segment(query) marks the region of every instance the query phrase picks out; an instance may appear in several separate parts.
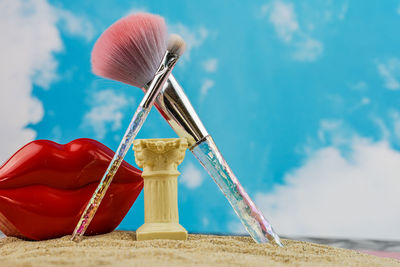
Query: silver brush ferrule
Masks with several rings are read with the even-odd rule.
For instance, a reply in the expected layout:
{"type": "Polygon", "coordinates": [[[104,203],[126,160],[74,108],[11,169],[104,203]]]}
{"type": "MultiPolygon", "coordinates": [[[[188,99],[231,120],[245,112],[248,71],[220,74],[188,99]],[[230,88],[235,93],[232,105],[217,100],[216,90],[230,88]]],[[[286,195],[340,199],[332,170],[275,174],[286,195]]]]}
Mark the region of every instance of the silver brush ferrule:
{"type": "MultiPolygon", "coordinates": [[[[157,88],[165,82],[165,79],[167,79],[179,58],[180,57],[176,54],[166,51],[158,69],[155,74],[154,77],[147,87],[147,91],[150,89],[157,88]]],[[[145,108],[149,107],[150,103],[152,103],[159,93],[159,90],[151,90],[151,92],[148,96],[143,98],[141,104],[141,105],[145,108]]],[[[161,89],[161,93],[163,90],[165,89],[161,89]]]]}
{"type": "MultiPolygon", "coordinates": [[[[189,149],[209,135],[200,119],[182,88],[171,73],[166,81],[162,90],[158,96],[155,103],[162,116],[164,117],[179,137],[188,139],[189,149]]],[[[146,87],[142,90],[147,91],[149,87],[146,87]]]]}

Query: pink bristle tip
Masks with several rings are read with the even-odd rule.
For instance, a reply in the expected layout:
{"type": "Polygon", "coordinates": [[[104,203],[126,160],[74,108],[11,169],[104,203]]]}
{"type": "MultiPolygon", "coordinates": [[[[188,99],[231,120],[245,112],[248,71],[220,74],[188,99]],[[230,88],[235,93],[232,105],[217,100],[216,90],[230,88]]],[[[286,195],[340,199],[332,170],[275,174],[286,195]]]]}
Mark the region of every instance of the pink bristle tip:
{"type": "Polygon", "coordinates": [[[95,74],[103,77],[123,82],[141,88],[153,79],[155,73],[167,48],[168,35],[167,31],[167,27],[163,18],[157,15],[145,13],[137,13],[126,17],[119,20],[112,25],[99,37],[94,46],[92,53],[92,69],[95,74]]]}

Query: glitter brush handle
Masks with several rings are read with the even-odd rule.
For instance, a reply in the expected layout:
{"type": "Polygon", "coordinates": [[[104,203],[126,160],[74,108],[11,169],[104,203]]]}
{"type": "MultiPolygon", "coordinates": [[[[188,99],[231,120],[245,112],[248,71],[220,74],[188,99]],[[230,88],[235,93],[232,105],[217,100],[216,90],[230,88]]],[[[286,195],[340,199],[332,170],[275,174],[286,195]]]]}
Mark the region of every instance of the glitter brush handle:
{"type": "Polygon", "coordinates": [[[247,194],[220,153],[211,136],[208,136],[191,148],[192,152],[211,176],[228,200],[248,232],[255,241],[259,243],[265,243],[270,241],[280,246],[283,246],[278,235],[277,235],[268,221],[267,221],[251,199],[247,194]]]}
{"type": "Polygon", "coordinates": [[[80,219],[74,231],[72,239],[74,241],[80,241],[88,227],[94,217],[97,210],[100,205],[102,200],[105,195],[108,188],[111,183],[114,176],[120,166],[134,139],[140,129],[148,114],[151,108],[147,108],[139,107],[136,112],[117,150],[106,171],[94,193],[80,219]]]}
{"type": "Polygon", "coordinates": [[[263,243],[270,241],[282,247],[279,237],[273,230],[269,223],[258,209],[242,187],[217,148],[190,102],[183,89],[171,73],[168,80],[165,84],[162,93],[157,97],[156,104],[163,116],[174,130],[180,137],[187,138],[190,145],[190,149],[220,188],[240,218],[246,229],[256,242],[263,243]]]}
{"type": "Polygon", "coordinates": [[[160,66],[156,73],[154,78],[151,82],[149,88],[134,115],[116,152],[107,169],[94,193],[88,203],[73,233],[72,240],[78,242],[81,240],[89,225],[94,217],[97,210],[100,205],[102,200],[105,195],[107,190],[111,183],[114,176],[121,164],[133,141],[143,124],[154,103],[156,98],[162,89],[164,84],[176,63],[179,57],[178,55],[167,51],[164,56],[160,66]]]}

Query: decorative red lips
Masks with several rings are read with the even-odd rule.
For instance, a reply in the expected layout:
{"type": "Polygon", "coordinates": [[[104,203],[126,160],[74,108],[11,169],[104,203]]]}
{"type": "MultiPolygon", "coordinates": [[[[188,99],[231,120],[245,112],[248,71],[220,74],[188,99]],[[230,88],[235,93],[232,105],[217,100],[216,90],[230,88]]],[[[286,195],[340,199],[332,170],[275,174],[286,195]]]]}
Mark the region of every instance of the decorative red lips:
{"type": "MultiPolygon", "coordinates": [[[[97,141],[90,139],[78,139],[64,145],[46,140],[40,140],[29,143],[16,152],[0,169],[0,229],[5,235],[34,240],[49,239],[71,234],[79,220],[81,215],[98,184],[114,154],[112,150],[97,141]]],[[[86,233],[88,235],[107,233],[115,229],[125,216],[143,188],[143,181],[140,171],[124,161],[121,165],[95,216],[86,233]]]]}

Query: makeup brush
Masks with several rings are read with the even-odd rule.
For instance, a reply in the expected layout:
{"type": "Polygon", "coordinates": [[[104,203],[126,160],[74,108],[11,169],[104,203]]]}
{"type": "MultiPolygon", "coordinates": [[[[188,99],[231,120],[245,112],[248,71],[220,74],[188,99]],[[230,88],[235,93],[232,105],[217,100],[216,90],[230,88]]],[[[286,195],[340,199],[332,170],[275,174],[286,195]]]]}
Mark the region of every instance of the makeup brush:
{"type": "Polygon", "coordinates": [[[72,241],[80,241],[96,212],[113,178],[146,118],[163,86],[176,63],[185,50],[185,43],[179,35],[170,35],[167,45],[167,29],[164,21],[160,16],[139,14],[126,17],[116,22],[106,30],[95,44],[93,60],[94,72],[112,78],[118,77],[125,81],[134,81],[135,86],[148,88],[146,93],[135,113],[115,154],[80,219],[74,231],[72,241]],[[103,51],[101,57],[95,52],[99,50],[103,51]]]}
{"type": "MultiPolygon", "coordinates": [[[[156,107],[174,130],[181,137],[187,138],[191,151],[205,168],[221,190],[228,200],[248,232],[257,243],[265,243],[269,240],[282,247],[279,237],[274,231],[272,227],[247,194],[230,168],[224,159],[213,140],[205,128],[186,95],[181,87],[172,74],[169,77],[156,101],[156,107]]],[[[141,64],[129,65],[126,63],[106,69],[102,67],[109,61],[109,56],[105,52],[111,41],[107,39],[99,39],[92,52],[92,57],[93,71],[97,74],[104,77],[127,83],[140,88],[145,92],[149,90],[147,85],[150,74],[154,72],[157,64],[158,57],[164,52],[163,48],[155,47],[152,55],[146,58],[142,58],[141,64]],[[146,65],[146,71],[142,71],[146,65]]],[[[154,15],[143,13],[135,16],[152,18],[154,15]]],[[[166,27],[159,19],[159,28],[166,27]]],[[[129,51],[140,54],[139,49],[129,51]]],[[[140,55],[131,55],[138,58],[140,55]]]]}
{"type": "MultiPolygon", "coordinates": [[[[278,235],[274,230],[271,225],[248,195],[227,163],[210,135],[205,128],[182,88],[171,73],[168,80],[165,84],[163,90],[157,98],[155,104],[157,108],[173,129],[180,137],[187,138],[190,150],[213,179],[227,199],[249,234],[258,243],[265,243],[269,241],[279,246],[283,246],[278,235]]],[[[142,89],[146,91],[146,87],[142,89]]]]}

